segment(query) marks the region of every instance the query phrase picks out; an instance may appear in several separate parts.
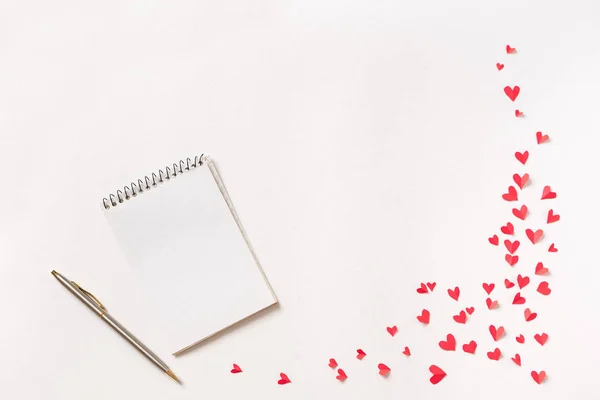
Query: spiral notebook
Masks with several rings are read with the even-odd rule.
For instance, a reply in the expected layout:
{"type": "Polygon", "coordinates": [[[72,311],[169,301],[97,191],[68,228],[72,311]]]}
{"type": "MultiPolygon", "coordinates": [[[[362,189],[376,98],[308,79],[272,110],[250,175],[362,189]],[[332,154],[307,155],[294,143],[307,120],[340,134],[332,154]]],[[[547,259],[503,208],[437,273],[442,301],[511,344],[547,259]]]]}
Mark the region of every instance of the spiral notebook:
{"type": "Polygon", "coordinates": [[[173,354],[178,355],[228,327],[276,303],[277,299],[263,271],[215,165],[210,157],[204,155],[176,163],[135,181],[103,200],[105,216],[142,290],[144,298],[152,312],[153,323],[159,322],[159,332],[151,332],[162,343],[168,343],[173,354]]]}

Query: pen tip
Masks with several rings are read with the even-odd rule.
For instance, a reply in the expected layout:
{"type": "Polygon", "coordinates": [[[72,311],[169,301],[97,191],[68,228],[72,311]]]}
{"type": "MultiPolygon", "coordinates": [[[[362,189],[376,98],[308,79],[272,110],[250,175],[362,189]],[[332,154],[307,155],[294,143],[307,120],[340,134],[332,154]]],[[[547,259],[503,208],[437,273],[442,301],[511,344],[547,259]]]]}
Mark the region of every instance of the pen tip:
{"type": "Polygon", "coordinates": [[[169,369],[165,371],[167,375],[171,377],[174,380],[180,384],[182,384],[182,383],[176,375],[169,369]]]}
{"type": "Polygon", "coordinates": [[[57,275],[57,272],[54,270],[53,271],[52,269],[51,274],[55,276],[57,275]]]}

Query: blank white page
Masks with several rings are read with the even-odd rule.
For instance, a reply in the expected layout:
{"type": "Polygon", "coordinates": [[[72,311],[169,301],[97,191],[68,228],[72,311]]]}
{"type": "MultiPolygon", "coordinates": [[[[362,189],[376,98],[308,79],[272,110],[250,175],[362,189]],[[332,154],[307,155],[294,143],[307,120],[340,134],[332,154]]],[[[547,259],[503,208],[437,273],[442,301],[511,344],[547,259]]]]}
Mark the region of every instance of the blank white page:
{"type": "Polygon", "coordinates": [[[152,320],[149,324],[159,330],[149,335],[173,353],[180,351],[207,338],[225,328],[277,302],[276,298],[247,240],[224,187],[219,185],[220,179],[210,159],[206,157],[204,164],[176,176],[104,212],[125,256],[136,276],[147,300],[152,320]]]}

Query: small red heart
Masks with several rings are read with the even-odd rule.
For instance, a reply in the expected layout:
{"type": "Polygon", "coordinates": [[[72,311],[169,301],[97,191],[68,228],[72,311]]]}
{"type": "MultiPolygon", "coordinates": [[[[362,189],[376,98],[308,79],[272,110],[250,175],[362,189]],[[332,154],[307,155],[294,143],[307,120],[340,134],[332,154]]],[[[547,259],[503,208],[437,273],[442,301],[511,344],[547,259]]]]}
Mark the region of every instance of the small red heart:
{"type": "Polygon", "coordinates": [[[497,361],[499,360],[501,356],[501,352],[499,348],[494,348],[496,349],[492,352],[487,352],[487,355],[490,360],[494,360],[497,361]]]}
{"type": "Polygon", "coordinates": [[[385,377],[388,376],[391,370],[388,366],[382,363],[379,363],[378,365],[379,373],[380,375],[385,377]]]}
{"type": "Polygon", "coordinates": [[[520,292],[518,292],[514,297],[512,304],[515,305],[525,304],[526,300],[525,298],[521,296],[520,292]]]}
{"type": "Polygon", "coordinates": [[[463,344],[463,348],[462,346],[464,352],[472,354],[476,354],[475,353],[477,347],[477,343],[474,341],[470,341],[470,343],[468,344],[463,344]]]}
{"type": "Polygon", "coordinates": [[[505,240],[504,243],[505,247],[506,247],[510,254],[514,254],[518,249],[520,245],[520,241],[516,240],[513,242],[512,242],[509,240],[505,240]]]}
{"type": "Polygon", "coordinates": [[[505,94],[509,97],[510,100],[514,102],[518,96],[520,92],[520,87],[518,86],[514,86],[512,89],[510,86],[506,86],[504,89],[505,94]]]}
{"type": "Polygon", "coordinates": [[[338,365],[337,361],[333,358],[330,358],[329,363],[330,364],[328,364],[330,368],[336,368],[338,365]]]}
{"type": "Polygon", "coordinates": [[[530,229],[526,229],[526,234],[530,241],[534,244],[538,243],[543,236],[544,234],[543,230],[539,229],[534,232],[534,231],[530,229]]]}
{"type": "Polygon", "coordinates": [[[428,370],[433,374],[430,378],[430,382],[435,385],[445,378],[447,374],[442,369],[435,365],[431,365],[428,370]]]}
{"type": "Polygon", "coordinates": [[[421,283],[421,285],[417,290],[416,288],[417,293],[421,294],[425,294],[428,293],[427,286],[423,283],[421,283]]]}
{"type": "Polygon", "coordinates": [[[471,315],[472,315],[475,310],[474,307],[468,307],[465,309],[468,314],[471,315]]]}
{"type": "Polygon", "coordinates": [[[342,382],[346,380],[347,378],[347,376],[345,372],[340,368],[337,372],[339,374],[336,377],[336,379],[342,382]]]}
{"type": "Polygon", "coordinates": [[[515,154],[515,158],[524,165],[525,165],[527,161],[529,156],[529,152],[527,151],[526,151],[522,153],[520,152],[516,152],[515,154]]]}
{"type": "Polygon", "coordinates": [[[458,315],[454,315],[453,318],[457,323],[465,324],[466,322],[466,315],[465,311],[461,311],[458,315]]]}
{"type": "Polygon", "coordinates": [[[412,355],[411,354],[409,347],[405,347],[404,351],[403,352],[404,355],[408,356],[412,355]]]}
{"type": "Polygon", "coordinates": [[[522,176],[518,174],[514,174],[513,176],[513,180],[517,185],[520,189],[522,189],[526,186],[529,181],[529,174],[526,173],[522,175],[522,176]]]}
{"type": "Polygon", "coordinates": [[[490,325],[489,328],[490,333],[494,340],[495,341],[496,341],[500,340],[503,336],[505,332],[505,330],[503,326],[499,326],[497,329],[494,325],[490,325]]]}
{"type": "Polygon", "coordinates": [[[508,192],[502,195],[502,198],[506,201],[517,201],[518,199],[518,195],[516,190],[513,186],[509,186],[508,191],[508,192]]]}
{"type": "Polygon", "coordinates": [[[287,384],[291,382],[291,381],[285,373],[280,373],[280,380],[278,380],[278,384],[281,385],[287,384]]]}
{"type": "Polygon", "coordinates": [[[552,209],[548,210],[547,221],[548,224],[556,222],[560,220],[560,215],[558,214],[554,214],[552,209]]]}
{"type": "Polygon", "coordinates": [[[549,140],[549,136],[547,135],[543,135],[541,131],[540,133],[539,130],[536,134],[536,139],[538,144],[541,144],[546,142],[549,140]]]}
{"type": "Polygon", "coordinates": [[[550,186],[545,186],[543,190],[541,199],[543,200],[546,199],[553,199],[557,197],[557,193],[553,192],[550,186]]]}
{"type": "Polygon", "coordinates": [[[514,232],[514,227],[512,223],[510,222],[509,222],[504,226],[503,226],[500,228],[501,232],[507,235],[512,235],[514,232]]]}
{"type": "Polygon", "coordinates": [[[488,238],[489,243],[495,246],[497,246],[499,242],[499,239],[497,235],[493,235],[493,236],[488,238]]]}
{"type": "Polygon", "coordinates": [[[544,371],[540,371],[539,373],[535,371],[533,371],[532,370],[531,375],[533,379],[536,383],[541,384],[545,381],[546,377],[546,372],[544,371]]]}
{"type": "Polygon", "coordinates": [[[452,334],[448,334],[446,340],[447,341],[440,341],[439,343],[439,347],[444,350],[447,351],[455,351],[456,346],[456,342],[455,338],[452,334]]]}
{"type": "Polygon", "coordinates": [[[516,48],[509,47],[511,46],[507,44],[506,49],[507,54],[512,54],[516,52],[516,48]]]}
{"type": "Polygon", "coordinates": [[[538,262],[535,268],[535,274],[538,275],[546,275],[549,271],[548,269],[544,267],[542,262],[538,262]]]}
{"type": "Polygon", "coordinates": [[[525,320],[528,322],[532,321],[537,317],[537,313],[532,312],[528,307],[524,312],[525,320]]]}
{"type": "Polygon", "coordinates": [[[429,324],[430,318],[430,313],[427,309],[423,309],[421,315],[419,316],[417,316],[418,321],[424,324],[429,324]]]}
{"type": "Polygon", "coordinates": [[[506,254],[505,257],[506,262],[512,267],[518,263],[519,257],[508,254],[506,254]]]}
{"type": "Polygon", "coordinates": [[[428,281],[427,286],[431,292],[433,291],[436,285],[436,282],[429,282],[428,281]]]}
{"type": "Polygon", "coordinates": [[[558,250],[555,246],[554,243],[552,243],[548,250],[548,252],[552,252],[553,253],[558,252],[558,250]]]}
{"type": "Polygon", "coordinates": [[[367,355],[362,349],[358,349],[357,351],[357,355],[356,358],[360,360],[361,360],[367,355]]]}
{"type": "Polygon", "coordinates": [[[514,287],[515,285],[514,283],[507,279],[505,279],[504,283],[506,288],[508,289],[514,287]]]}
{"type": "Polygon", "coordinates": [[[520,289],[522,289],[530,283],[530,278],[526,276],[522,276],[519,274],[517,278],[517,282],[519,286],[520,289]]]}
{"type": "Polygon", "coordinates": [[[487,284],[489,283],[483,283],[483,288],[488,295],[494,290],[495,286],[495,284],[493,283],[487,284]]]}
{"type": "Polygon", "coordinates": [[[486,300],[486,304],[489,310],[495,309],[498,308],[498,301],[492,301],[491,298],[487,298],[486,300]]]}
{"type": "Polygon", "coordinates": [[[537,342],[541,345],[544,346],[548,338],[548,335],[545,333],[541,334],[535,334],[534,337],[537,342]]]}
{"type": "Polygon", "coordinates": [[[545,281],[541,281],[537,289],[537,291],[541,294],[546,296],[550,294],[551,292],[551,288],[550,290],[548,282],[545,281]]]}
{"type": "Polygon", "coordinates": [[[511,359],[516,365],[521,366],[521,358],[519,354],[517,352],[514,357],[511,358],[511,359]]]}
{"type": "Polygon", "coordinates": [[[458,301],[458,300],[460,293],[460,289],[457,287],[456,286],[454,290],[448,289],[447,291],[450,297],[455,300],[458,301]]]}
{"type": "Polygon", "coordinates": [[[393,337],[398,331],[397,325],[392,327],[387,327],[386,329],[389,334],[393,337]]]}
{"type": "Polygon", "coordinates": [[[504,64],[498,63],[496,63],[496,66],[499,71],[500,71],[504,68],[504,64]]]}
{"type": "Polygon", "coordinates": [[[233,367],[230,372],[233,374],[235,374],[243,372],[241,368],[236,364],[233,364],[233,367]]]}
{"type": "Polygon", "coordinates": [[[528,208],[526,205],[522,205],[520,209],[513,208],[512,211],[513,215],[518,218],[522,220],[525,220],[528,212],[528,208]]]}
{"type": "Polygon", "coordinates": [[[518,110],[519,109],[515,110],[515,116],[517,117],[521,117],[525,114],[524,113],[520,111],[518,110]]]}
{"type": "Polygon", "coordinates": [[[521,344],[523,344],[525,342],[525,338],[521,333],[520,335],[516,337],[516,341],[521,344]]]}

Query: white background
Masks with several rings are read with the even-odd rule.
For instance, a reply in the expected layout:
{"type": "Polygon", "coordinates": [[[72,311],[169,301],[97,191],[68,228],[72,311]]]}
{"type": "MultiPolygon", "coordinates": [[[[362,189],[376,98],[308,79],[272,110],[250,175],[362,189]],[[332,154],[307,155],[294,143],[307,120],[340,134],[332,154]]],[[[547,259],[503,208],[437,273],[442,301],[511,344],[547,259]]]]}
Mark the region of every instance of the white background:
{"type": "Polygon", "coordinates": [[[0,207],[0,397],[13,399],[226,398],[304,399],[308,397],[346,399],[416,397],[421,399],[594,398],[598,390],[598,205],[598,94],[600,90],[599,5],[593,1],[403,1],[280,0],[276,1],[0,1],[0,163],[3,179],[0,207]],[[128,291],[131,276],[100,209],[101,198],[122,185],[165,164],[206,151],[213,156],[282,306],[179,358],[164,357],[186,383],[181,388],[160,373],[58,285],[48,272],[55,268],[95,292],[115,316],[136,333],[136,305],[128,291]],[[520,195],[532,212],[524,223],[511,216],[512,205],[500,200],[515,172],[531,174],[532,184],[520,195]],[[519,264],[512,270],[504,261],[504,249],[491,247],[486,240],[511,219],[521,243],[519,264]],[[517,273],[527,274],[533,281],[522,293],[539,318],[525,324],[521,307],[509,304],[515,291],[503,289],[503,278],[514,279],[517,273]],[[550,269],[551,296],[539,296],[533,268],[540,260],[550,269]],[[486,310],[483,282],[496,282],[500,310],[486,310]],[[451,331],[460,343],[456,353],[444,353],[436,344],[451,331]],[[437,387],[429,384],[429,364],[441,366],[449,374],[437,387]],[[465,326],[454,323],[451,316],[470,304],[477,309],[465,326]],[[527,227],[546,230],[543,242],[533,247],[522,232],[527,227]],[[342,385],[326,364],[334,356],[350,377],[342,385]],[[495,345],[486,329],[490,323],[506,326],[507,336],[495,345]],[[522,93],[513,105],[501,91],[505,85],[521,85],[522,93]],[[435,293],[417,296],[415,289],[421,281],[437,281],[435,293]],[[414,318],[424,306],[432,311],[432,323],[424,328],[414,318]],[[528,376],[531,370],[547,370],[548,380],[540,387],[528,376]],[[473,338],[480,344],[476,356],[463,353],[459,346],[473,338]],[[562,216],[561,222],[546,227],[545,214],[550,206],[562,216]],[[558,192],[557,200],[538,201],[546,183],[558,192]],[[505,356],[498,362],[488,360],[485,353],[497,345],[505,356]],[[444,292],[457,284],[463,291],[458,305],[444,292]],[[518,149],[532,153],[525,168],[513,158],[518,149]],[[551,142],[537,147],[534,136],[538,129],[550,135],[551,142]],[[543,349],[530,336],[546,331],[551,337],[543,349]],[[393,368],[387,380],[376,374],[379,361],[393,368]],[[293,383],[279,387],[279,372],[287,372],[293,383]],[[522,369],[509,360],[516,350],[523,356],[522,369]],[[353,357],[359,346],[369,354],[362,362],[353,357]],[[400,331],[393,339],[384,329],[395,323],[400,331]],[[235,361],[245,371],[240,375],[228,373],[235,361]],[[523,332],[527,337],[526,345],[518,345],[513,338],[523,332]],[[544,251],[554,241],[560,251],[554,255],[544,251]],[[510,43],[519,53],[507,56],[503,48],[510,43]],[[524,110],[525,119],[514,118],[514,107],[524,110]],[[400,353],[406,344],[413,350],[410,359],[400,353]],[[507,65],[499,73],[495,62],[507,65]]]}

